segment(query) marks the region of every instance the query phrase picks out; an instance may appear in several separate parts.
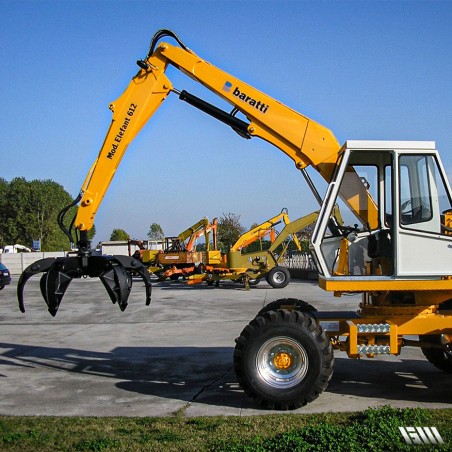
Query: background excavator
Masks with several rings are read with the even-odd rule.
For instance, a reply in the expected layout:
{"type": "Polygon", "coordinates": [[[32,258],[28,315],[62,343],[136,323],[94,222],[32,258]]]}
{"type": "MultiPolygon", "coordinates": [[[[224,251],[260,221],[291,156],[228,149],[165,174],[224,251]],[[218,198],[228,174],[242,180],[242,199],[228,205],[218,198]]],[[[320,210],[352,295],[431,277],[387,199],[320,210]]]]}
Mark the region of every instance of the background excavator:
{"type": "Polygon", "coordinates": [[[201,263],[207,259],[214,261],[221,262],[221,252],[217,250],[217,233],[218,219],[216,218],[211,222],[205,217],[196,223],[182,232],[176,237],[165,237],[164,251],[159,251],[153,256],[152,260],[147,260],[146,253],[141,257],[144,264],[148,265],[148,270],[157,275],[161,281],[168,278],[174,280],[180,277],[187,277],[195,273],[201,263]],[[204,236],[205,237],[206,251],[196,251],[197,240],[204,236]]]}
{"type": "Polygon", "coordinates": [[[311,241],[311,250],[319,271],[319,285],[339,297],[345,293],[362,293],[362,301],[355,312],[328,311],[320,312],[302,300],[282,299],[274,301],[261,310],[237,338],[234,356],[234,366],[238,380],[245,392],[263,406],[278,409],[293,409],[314,400],[327,386],[333,373],[334,349],[345,351],[352,358],[385,354],[399,354],[405,345],[420,347],[428,360],[442,371],[452,373],[452,193],[434,141],[348,141],[341,146],[330,130],[207,62],[193,52],[173,32],[162,30],[154,34],[147,57],[138,61],[139,71],[121,96],[110,105],[113,119],[99,154],[72,205],[79,205],[70,229],[65,226],[64,215],[70,206],[60,215],[60,223],[73,242],[72,229],[76,232],[77,256],[38,261],[23,272],[18,284],[19,308],[24,311],[23,294],[26,280],[41,272],[41,291],[51,314],[55,315],[71,279],[85,276],[100,277],[111,299],[125,309],[132,282],[131,273],[141,274],[146,288],[146,303],[150,302],[150,282],[141,263],[131,258],[93,256],[88,238],[97,211],[129,143],[171,93],[224,123],[245,138],[258,137],[269,142],[292,159],[321,206],[311,241]],[[206,87],[233,106],[230,114],[185,91],[176,91],[166,73],[171,66],[206,87]],[[320,196],[306,170],[309,166],[323,177],[328,185],[325,195],[320,196]],[[338,205],[341,211],[346,227],[333,215],[338,205]],[[165,35],[174,38],[176,45],[159,42],[165,35]]]}
{"type": "Polygon", "coordinates": [[[222,280],[230,280],[244,283],[245,288],[258,284],[261,279],[265,278],[268,284],[274,288],[284,288],[290,283],[290,274],[288,269],[282,265],[287,255],[289,244],[293,243],[295,249],[301,252],[301,246],[297,237],[296,233],[315,222],[318,216],[318,212],[314,212],[291,222],[287,210],[283,209],[279,214],[258,225],[241,235],[225,255],[221,264],[217,264],[210,260],[204,260],[202,267],[203,273],[194,275],[189,278],[189,284],[198,283],[204,281],[211,285],[222,280]],[[267,236],[270,235],[270,244],[268,248],[251,251],[247,251],[245,247],[267,236]],[[275,228],[279,223],[284,223],[282,230],[278,233],[275,228]]]}
{"type": "MultiPolygon", "coordinates": [[[[233,252],[240,251],[259,240],[259,241],[268,236],[271,243],[275,242],[276,236],[276,231],[275,227],[283,222],[286,226],[290,221],[287,208],[283,208],[280,213],[270,218],[262,223],[255,226],[241,235],[230,248],[229,251],[233,252]]],[[[295,238],[297,245],[299,239],[295,238]]]]}
{"type": "Polygon", "coordinates": [[[222,280],[230,280],[244,283],[246,289],[256,284],[264,277],[273,288],[281,288],[286,287],[290,280],[290,275],[288,270],[280,265],[284,260],[290,243],[292,242],[296,250],[301,251],[301,246],[296,235],[299,230],[314,222],[317,218],[318,212],[310,214],[291,223],[286,209],[282,209],[280,213],[242,234],[226,253],[218,249],[218,240],[217,233],[218,219],[216,218],[211,222],[205,217],[175,237],[166,237],[164,243],[164,250],[139,250],[139,257],[142,263],[148,266],[148,271],[158,276],[159,282],[166,279],[177,280],[182,277],[188,280],[188,284],[195,284],[205,282],[210,285],[217,283],[222,280]],[[195,248],[196,240],[205,235],[205,250],[199,252],[195,248]],[[260,241],[261,248],[254,251],[246,251],[246,247],[260,241]],[[269,236],[267,249],[262,248],[262,241],[269,236]],[[275,227],[284,222],[283,228],[279,233],[275,227]]]}

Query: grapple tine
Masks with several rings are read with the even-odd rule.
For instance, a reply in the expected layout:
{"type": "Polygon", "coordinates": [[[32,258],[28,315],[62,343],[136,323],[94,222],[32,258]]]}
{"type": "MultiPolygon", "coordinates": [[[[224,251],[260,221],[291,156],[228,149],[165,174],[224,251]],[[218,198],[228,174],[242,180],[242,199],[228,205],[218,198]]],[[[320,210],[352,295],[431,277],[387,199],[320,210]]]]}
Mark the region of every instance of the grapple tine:
{"type": "Polygon", "coordinates": [[[71,281],[72,277],[62,271],[59,265],[53,265],[46,274],[43,275],[42,282],[45,277],[45,283],[46,284],[41,285],[41,291],[45,285],[45,292],[43,296],[47,304],[49,313],[53,316],[55,316],[65,292],[71,281]]]}
{"type": "Polygon", "coordinates": [[[151,302],[152,285],[151,284],[149,274],[146,269],[146,271],[145,272],[147,276],[147,278],[145,278],[144,271],[142,275],[140,271],[140,274],[145,284],[146,296],[146,306],[149,306],[151,302]]]}
{"type": "Polygon", "coordinates": [[[143,266],[138,269],[135,269],[136,273],[141,277],[145,285],[146,295],[146,306],[150,305],[151,300],[152,286],[150,278],[150,275],[145,266],[143,266]]]}
{"type": "Polygon", "coordinates": [[[117,296],[115,290],[117,285],[115,280],[115,276],[113,268],[110,268],[100,275],[99,276],[103,284],[106,289],[109,296],[114,305],[117,301],[117,296]]]}
{"type": "Polygon", "coordinates": [[[25,309],[23,299],[23,294],[24,288],[29,278],[39,273],[43,272],[47,272],[55,262],[57,258],[45,258],[35,262],[26,268],[21,275],[18,282],[17,289],[17,293],[19,308],[22,313],[25,313],[25,309]]]}
{"type": "Polygon", "coordinates": [[[124,311],[128,305],[127,301],[132,287],[132,279],[123,266],[112,260],[110,262],[111,267],[101,274],[99,276],[113,303],[117,302],[121,310],[124,311]]]}
{"type": "Polygon", "coordinates": [[[41,276],[40,282],[40,286],[41,294],[43,297],[46,303],[47,304],[48,304],[47,295],[46,285],[47,283],[47,272],[41,276]]]}
{"type": "Polygon", "coordinates": [[[143,263],[129,256],[125,256],[115,255],[114,258],[118,260],[123,267],[129,271],[136,274],[141,277],[145,285],[146,293],[146,305],[148,306],[151,301],[152,288],[152,284],[149,273],[143,263]]]}
{"type": "Polygon", "coordinates": [[[41,293],[48,307],[49,312],[52,316],[56,315],[63,296],[69,284],[73,277],[79,277],[83,274],[79,265],[78,258],[72,257],[64,257],[60,258],[45,258],[37,261],[26,268],[19,279],[17,291],[20,311],[25,312],[23,300],[23,293],[24,287],[29,278],[39,273],[44,273],[41,278],[40,283],[40,287],[41,293]]]}

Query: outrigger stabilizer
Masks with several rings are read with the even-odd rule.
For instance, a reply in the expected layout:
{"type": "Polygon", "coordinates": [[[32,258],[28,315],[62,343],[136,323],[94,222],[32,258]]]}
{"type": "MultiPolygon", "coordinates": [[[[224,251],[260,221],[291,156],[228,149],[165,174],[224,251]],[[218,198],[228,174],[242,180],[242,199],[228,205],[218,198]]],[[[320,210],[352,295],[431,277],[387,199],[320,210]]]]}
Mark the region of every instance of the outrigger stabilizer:
{"type": "MultiPolygon", "coordinates": [[[[146,293],[146,306],[151,303],[151,284],[150,275],[145,266],[139,261],[131,257],[123,255],[103,256],[93,255],[87,235],[87,231],[80,231],[80,238],[77,242],[77,248],[76,255],[64,257],[40,259],[26,268],[20,277],[17,288],[17,293],[20,311],[24,313],[25,309],[23,299],[23,293],[25,285],[32,276],[43,273],[40,282],[41,293],[48,307],[48,311],[52,316],[56,315],[63,297],[69,285],[73,278],[92,277],[99,277],[107,291],[113,303],[117,303],[122,312],[128,306],[128,299],[131,292],[133,276],[139,276],[144,281],[146,293]]],[[[64,216],[69,209],[79,201],[75,200],[71,204],[60,212],[58,219],[59,225],[73,244],[71,232],[64,227],[63,220],[64,216]]]]}

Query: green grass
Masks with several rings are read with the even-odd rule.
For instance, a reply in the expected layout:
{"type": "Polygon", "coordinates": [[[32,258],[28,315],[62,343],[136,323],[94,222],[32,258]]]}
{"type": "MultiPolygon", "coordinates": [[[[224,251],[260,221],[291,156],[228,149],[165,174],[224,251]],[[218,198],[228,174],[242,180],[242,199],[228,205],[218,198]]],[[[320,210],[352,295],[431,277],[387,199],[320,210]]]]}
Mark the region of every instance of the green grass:
{"type": "Polygon", "coordinates": [[[310,415],[288,414],[245,417],[218,417],[186,418],[182,416],[167,418],[148,418],[36,417],[0,417],[0,451],[187,451],[239,452],[291,451],[353,451],[452,450],[452,410],[398,409],[385,406],[358,413],[330,413],[310,415]],[[397,426],[435,426],[446,443],[442,446],[407,446],[397,426]]]}

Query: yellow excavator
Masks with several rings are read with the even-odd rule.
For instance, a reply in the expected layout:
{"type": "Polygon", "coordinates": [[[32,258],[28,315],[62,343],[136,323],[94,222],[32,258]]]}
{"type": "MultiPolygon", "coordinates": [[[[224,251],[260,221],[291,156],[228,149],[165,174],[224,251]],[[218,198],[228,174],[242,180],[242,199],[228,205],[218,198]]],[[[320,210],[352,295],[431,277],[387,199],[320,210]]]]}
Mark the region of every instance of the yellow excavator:
{"type": "Polygon", "coordinates": [[[301,251],[301,246],[297,237],[296,233],[315,222],[318,216],[318,212],[311,213],[291,222],[288,215],[287,209],[283,209],[280,213],[244,233],[231,247],[220,264],[212,263],[212,260],[203,262],[202,273],[193,275],[189,279],[189,284],[199,283],[204,281],[211,285],[222,280],[229,280],[243,282],[246,289],[249,289],[251,285],[256,285],[264,277],[268,284],[274,288],[284,288],[290,283],[290,274],[288,269],[282,265],[291,242],[298,251],[301,251]],[[270,236],[270,246],[266,249],[245,252],[245,247],[268,235],[270,236]],[[276,234],[275,226],[283,222],[284,226],[280,232],[276,234]]]}
{"type": "MultiPolygon", "coordinates": [[[[276,238],[276,226],[283,222],[286,226],[290,221],[287,208],[283,208],[281,212],[260,224],[243,233],[230,248],[226,254],[222,256],[220,262],[212,262],[212,259],[205,259],[202,266],[202,272],[191,276],[188,282],[190,284],[196,284],[205,281],[210,285],[226,279],[245,283],[245,287],[249,288],[250,282],[258,283],[260,279],[262,271],[258,271],[258,260],[261,261],[259,256],[256,260],[247,257],[236,259],[230,262],[229,256],[242,256],[244,249],[257,241],[261,241],[268,236],[272,245],[276,238]]],[[[289,274],[284,271],[283,278],[284,282],[288,282],[289,274]]],[[[299,247],[298,239],[295,236],[296,245],[299,247]]],[[[268,271],[267,265],[264,265],[266,270],[268,271]]],[[[282,278],[276,278],[278,282],[282,278]]]]}
{"type": "MultiPolygon", "coordinates": [[[[240,251],[255,242],[263,239],[268,235],[272,244],[276,238],[276,232],[275,227],[283,221],[286,226],[290,221],[287,208],[283,208],[280,213],[267,220],[264,222],[253,227],[248,231],[242,234],[232,246],[229,251],[235,252],[240,251]]],[[[295,237],[294,241],[298,244],[298,239],[295,237]]]]}
{"type": "Polygon", "coordinates": [[[258,137],[269,142],[293,160],[321,207],[311,240],[311,250],[319,272],[319,287],[336,294],[361,293],[363,298],[356,312],[343,311],[321,312],[302,300],[292,299],[275,300],[257,314],[236,340],[234,366],[238,381],[246,392],[262,406],[277,409],[292,409],[312,401],[324,391],[333,373],[334,349],[345,351],[352,358],[385,354],[399,354],[405,345],[420,347],[427,359],[437,368],[452,373],[452,192],[434,141],[347,141],[341,146],[330,130],[204,60],[193,52],[170,30],[161,30],[154,35],[147,56],[138,62],[139,70],[121,96],[109,105],[114,117],[98,156],[72,205],[79,205],[70,229],[64,225],[64,216],[70,206],[61,213],[59,220],[71,241],[76,231],[77,256],[40,260],[26,269],[21,276],[17,287],[20,310],[24,311],[24,286],[30,277],[41,272],[41,291],[51,314],[55,315],[70,281],[84,276],[99,277],[103,282],[111,299],[125,310],[132,283],[131,273],[142,275],[146,288],[146,303],[150,303],[151,285],[145,268],[136,260],[119,256],[101,257],[92,255],[88,235],[102,200],[128,145],[154,113],[171,94],[221,121],[245,138],[258,137]],[[175,68],[213,92],[232,106],[232,112],[227,112],[183,90],[176,90],[167,75],[169,67],[175,68]],[[306,171],[307,166],[317,171],[329,185],[322,198],[306,171]],[[345,223],[341,224],[333,215],[338,204],[345,223]],[[163,37],[170,37],[175,43],[160,42],[163,37]]]}

